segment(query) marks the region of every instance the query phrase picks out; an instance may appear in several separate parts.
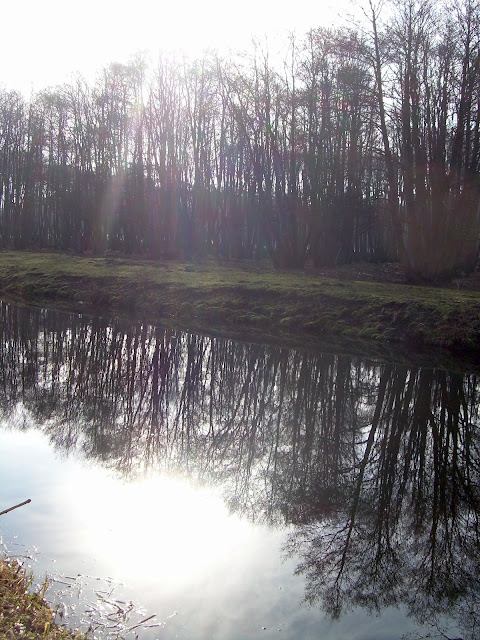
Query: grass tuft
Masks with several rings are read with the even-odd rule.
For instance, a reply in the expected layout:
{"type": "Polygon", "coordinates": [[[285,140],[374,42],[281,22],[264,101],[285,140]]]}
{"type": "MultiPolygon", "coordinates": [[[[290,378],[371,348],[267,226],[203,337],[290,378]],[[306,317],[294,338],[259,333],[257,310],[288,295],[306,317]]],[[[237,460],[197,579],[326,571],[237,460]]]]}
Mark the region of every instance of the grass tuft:
{"type": "Polygon", "coordinates": [[[55,613],[44,600],[45,593],[49,583],[45,582],[37,593],[31,593],[32,578],[28,576],[24,568],[15,561],[0,558],[0,640],[86,640],[87,636],[70,630],[55,623],[55,613]]]}

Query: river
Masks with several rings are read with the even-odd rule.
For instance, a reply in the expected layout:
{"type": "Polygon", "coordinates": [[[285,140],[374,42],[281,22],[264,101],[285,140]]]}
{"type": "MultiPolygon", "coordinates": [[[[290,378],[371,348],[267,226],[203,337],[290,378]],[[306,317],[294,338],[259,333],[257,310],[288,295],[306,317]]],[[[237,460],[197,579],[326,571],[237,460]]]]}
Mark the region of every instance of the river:
{"type": "Polygon", "coordinates": [[[371,640],[478,637],[480,580],[479,513],[480,384],[476,373],[420,368],[352,356],[278,348],[184,333],[165,328],[0,304],[0,510],[31,497],[31,503],[0,518],[1,547],[33,570],[37,582],[50,581],[48,597],[58,610],[57,621],[93,631],[96,638],[185,639],[279,639],[371,640]]]}

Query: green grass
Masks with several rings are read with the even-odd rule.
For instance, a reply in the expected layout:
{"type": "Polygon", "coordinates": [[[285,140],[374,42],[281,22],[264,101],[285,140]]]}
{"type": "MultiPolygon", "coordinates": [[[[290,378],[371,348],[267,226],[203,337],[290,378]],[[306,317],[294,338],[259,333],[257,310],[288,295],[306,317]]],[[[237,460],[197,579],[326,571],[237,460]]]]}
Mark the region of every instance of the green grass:
{"type": "Polygon", "coordinates": [[[16,562],[0,558],[0,640],[13,640],[20,638],[27,640],[86,640],[86,635],[71,631],[54,623],[55,614],[45,601],[44,596],[49,584],[45,583],[38,593],[32,593],[30,589],[32,580],[27,575],[23,567],[16,562]]]}
{"type": "Polygon", "coordinates": [[[187,329],[217,332],[243,338],[309,346],[324,343],[377,352],[404,351],[417,352],[434,348],[457,353],[463,356],[472,355],[480,349],[480,293],[470,291],[359,281],[326,279],[298,272],[277,272],[264,265],[259,269],[255,264],[220,266],[212,262],[156,262],[113,257],[82,257],[64,254],[0,251],[0,291],[3,297],[90,313],[131,317],[139,320],[167,322],[187,329]]]}

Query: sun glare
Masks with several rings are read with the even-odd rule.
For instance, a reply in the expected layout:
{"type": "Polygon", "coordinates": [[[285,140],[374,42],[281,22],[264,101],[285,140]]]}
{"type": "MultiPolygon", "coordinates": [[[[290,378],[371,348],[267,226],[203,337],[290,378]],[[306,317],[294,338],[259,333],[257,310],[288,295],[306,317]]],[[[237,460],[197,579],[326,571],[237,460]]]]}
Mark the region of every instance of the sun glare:
{"type": "Polygon", "coordinates": [[[248,525],[228,513],[220,497],[212,494],[211,490],[195,487],[185,480],[173,477],[153,477],[142,481],[123,484],[105,477],[99,478],[95,472],[91,478],[92,486],[84,488],[76,503],[76,508],[88,515],[89,525],[82,534],[89,538],[83,541],[85,547],[95,546],[102,557],[102,562],[112,565],[112,572],[121,564],[122,573],[140,581],[142,576],[156,574],[162,580],[168,580],[169,585],[198,577],[227,557],[245,535],[248,525]]]}
{"type": "MultiPolygon", "coordinates": [[[[112,62],[125,62],[138,52],[148,52],[154,58],[161,49],[191,56],[200,55],[204,50],[213,49],[223,52],[248,49],[254,37],[268,36],[273,45],[280,34],[295,30],[303,32],[320,24],[329,26],[339,10],[338,2],[306,2],[300,11],[292,11],[292,7],[283,2],[247,0],[227,5],[219,0],[207,0],[201,3],[194,0],[185,0],[181,4],[164,1],[137,0],[133,2],[86,0],[82,4],[66,3],[61,0],[26,0],[21,7],[21,29],[8,29],[0,41],[0,52],[3,61],[0,83],[9,89],[18,89],[27,94],[45,87],[69,82],[73,74],[79,72],[90,80],[106,65],[112,62]]],[[[3,8],[2,16],[4,24],[19,24],[18,7],[15,3],[8,3],[3,8]]]]}

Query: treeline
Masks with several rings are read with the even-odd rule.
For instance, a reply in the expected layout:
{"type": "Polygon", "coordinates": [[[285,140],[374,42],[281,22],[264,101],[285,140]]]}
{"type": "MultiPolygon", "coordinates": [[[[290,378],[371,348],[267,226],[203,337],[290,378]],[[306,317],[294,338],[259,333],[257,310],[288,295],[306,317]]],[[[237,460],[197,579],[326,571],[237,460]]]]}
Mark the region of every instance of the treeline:
{"type": "Polygon", "coordinates": [[[162,56],[152,69],[140,56],[129,64],[111,64],[92,85],[82,80],[34,95],[30,100],[8,90],[0,90],[0,247],[43,248],[99,253],[107,250],[158,258],[212,255],[220,259],[271,258],[277,266],[302,267],[308,260],[319,266],[358,260],[401,259],[411,277],[436,278],[476,268],[480,246],[480,9],[477,0],[456,0],[454,5],[423,0],[409,0],[396,6],[385,23],[374,5],[366,6],[364,27],[311,30],[303,39],[290,38],[282,63],[270,60],[268,51],[258,45],[241,58],[226,60],[211,52],[195,62],[162,56]]]}

